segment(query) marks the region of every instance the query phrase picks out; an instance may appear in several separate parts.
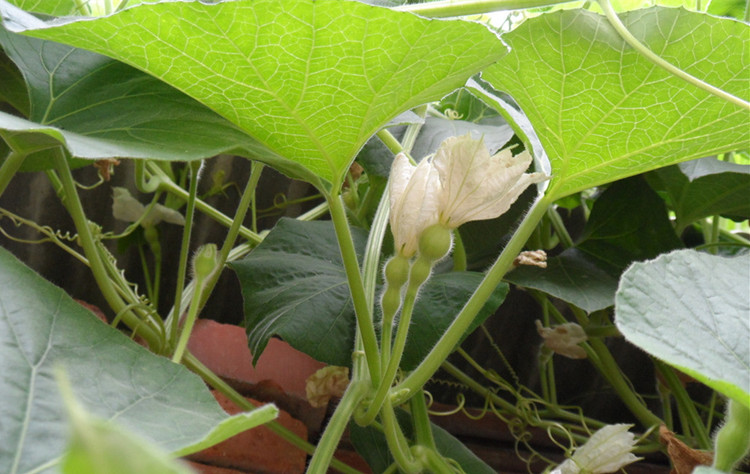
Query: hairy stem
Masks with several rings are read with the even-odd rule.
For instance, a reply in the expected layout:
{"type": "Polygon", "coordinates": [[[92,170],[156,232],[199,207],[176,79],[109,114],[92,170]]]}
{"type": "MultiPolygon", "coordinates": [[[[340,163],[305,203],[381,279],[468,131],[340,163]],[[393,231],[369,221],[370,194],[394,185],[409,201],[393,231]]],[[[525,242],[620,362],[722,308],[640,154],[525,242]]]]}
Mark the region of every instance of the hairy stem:
{"type": "Polygon", "coordinates": [[[453,350],[476,316],[509,269],[539,221],[545,215],[547,207],[552,203],[548,198],[544,197],[537,200],[498,258],[486,274],[484,278],[464,307],[419,366],[406,377],[393,391],[398,394],[394,403],[402,403],[419,391],[421,388],[438,369],[443,362],[453,350]]]}

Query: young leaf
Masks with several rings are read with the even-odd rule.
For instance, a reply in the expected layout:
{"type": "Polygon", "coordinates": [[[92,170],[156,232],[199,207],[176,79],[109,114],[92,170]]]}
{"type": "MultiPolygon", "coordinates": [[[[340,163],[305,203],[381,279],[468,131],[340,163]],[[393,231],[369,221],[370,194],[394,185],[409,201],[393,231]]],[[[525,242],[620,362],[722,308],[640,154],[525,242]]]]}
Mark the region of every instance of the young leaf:
{"type": "MultiPolygon", "coordinates": [[[[583,10],[568,10],[531,18],[502,38],[511,46],[511,53],[482,73],[482,77],[499,90],[509,93],[528,116],[552,162],[553,179],[550,185],[551,196],[559,198],[587,188],[678,162],[749,147],[750,129],[747,125],[747,111],[685,83],[648,61],[621,39],[603,16],[583,10]]],[[[683,10],[656,7],[622,14],[621,20],[639,40],[665,59],[695,76],[746,100],[750,100],[750,53],[750,26],[738,21],[683,10]]]]}
{"type": "MultiPolygon", "coordinates": [[[[4,420],[0,428],[0,472],[32,472],[43,466],[54,469],[60,462],[68,434],[68,421],[53,373],[54,367],[62,367],[70,380],[77,398],[92,415],[106,419],[115,419],[120,426],[147,439],[164,450],[189,452],[193,446],[204,446],[207,441],[217,442],[266,420],[263,416],[229,418],[210,394],[201,379],[183,367],[153,354],[118,331],[106,325],[55,286],[44,280],[0,247],[0,360],[4,361],[0,383],[0,420],[4,420]]],[[[268,409],[261,409],[261,414],[268,415],[268,409]]]]}
{"type": "Polygon", "coordinates": [[[404,110],[440,98],[463,84],[468,77],[505,55],[506,47],[483,25],[461,21],[437,21],[351,1],[259,0],[250,2],[224,2],[213,4],[198,2],[168,2],[138,5],[107,17],[69,22],[56,26],[17,21],[15,25],[28,34],[74,45],[114,57],[144,70],[179,89],[221,114],[271,149],[329,182],[339,182],[354,157],[370,136],[404,110]]]}
{"type": "Polygon", "coordinates": [[[692,250],[680,250],[659,257],[652,261],[633,264],[622,276],[616,298],[616,324],[627,340],[654,356],[665,361],[712,388],[746,406],[750,406],[750,304],[747,291],[750,286],[750,254],[730,258],[703,253],[692,250]]]}

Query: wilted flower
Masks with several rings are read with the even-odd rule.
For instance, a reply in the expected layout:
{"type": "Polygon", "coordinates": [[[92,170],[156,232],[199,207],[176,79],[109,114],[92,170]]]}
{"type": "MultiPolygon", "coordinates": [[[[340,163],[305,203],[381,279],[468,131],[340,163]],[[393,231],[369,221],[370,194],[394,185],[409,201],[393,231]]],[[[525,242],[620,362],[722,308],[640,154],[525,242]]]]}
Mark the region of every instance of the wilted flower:
{"type": "Polygon", "coordinates": [[[345,367],[333,366],[327,366],[317,371],[306,380],[306,396],[311,406],[316,407],[321,407],[326,405],[332,396],[341,397],[347,388],[349,381],[349,369],[345,367]]]}
{"type": "MultiPolygon", "coordinates": [[[[113,216],[117,219],[128,222],[137,222],[146,213],[147,208],[130,194],[127,188],[120,187],[113,187],[113,216]]],[[[157,203],[150,210],[141,221],[142,227],[151,227],[156,225],[162,221],[178,225],[184,225],[184,217],[177,211],[157,203]]]]}
{"type": "Polygon", "coordinates": [[[411,165],[404,154],[397,155],[391,171],[389,193],[391,205],[390,222],[398,253],[409,258],[416,253],[418,240],[423,230],[438,223],[452,230],[468,221],[494,218],[506,212],[528,186],[548,178],[542,173],[524,174],[532,160],[530,153],[524,152],[514,156],[508,148],[491,157],[482,140],[475,140],[468,134],[463,136],[447,138],[441,145],[435,155],[426,157],[416,166],[411,165]]]}
{"type": "Polygon", "coordinates": [[[539,334],[544,340],[544,345],[554,352],[572,359],[582,359],[587,357],[586,353],[584,349],[577,344],[587,341],[587,335],[581,326],[575,323],[567,323],[550,328],[543,327],[540,321],[536,319],[535,323],[539,334]]]}
{"type": "Polygon", "coordinates": [[[593,434],[585,444],[576,450],[573,456],[553,470],[551,474],[602,474],[615,472],[627,465],[640,459],[631,453],[636,443],[633,434],[628,431],[633,425],[622,424],[606,425],[593,434]]]}

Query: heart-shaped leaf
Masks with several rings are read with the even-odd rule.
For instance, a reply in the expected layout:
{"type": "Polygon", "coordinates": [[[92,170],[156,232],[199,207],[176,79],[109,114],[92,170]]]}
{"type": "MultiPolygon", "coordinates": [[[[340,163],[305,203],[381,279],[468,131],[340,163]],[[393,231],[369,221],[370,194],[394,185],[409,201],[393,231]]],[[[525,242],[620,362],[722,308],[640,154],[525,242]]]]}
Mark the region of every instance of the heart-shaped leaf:
{"type": "MultiPolygon", "coordinates": [[[[278,335],[295,348],[318,360],[332,365],[349,366],[354,343],[356,321],[350,293],[333,226],[327,221],[308,222],[284,218],[248,256],[231,264],[239,279],[244,299],[245,320],[251,352],[257,360],[271,336],[278,335]]],[[[423,359],[455,317],[481,281],[481,273],[455,272],[432,277],[422,289],[415,305],[409,337],[402,361],[402,369],[412,369],[423,359]]],[[[496,310],[509,290],[506,284],[497,287],[473,324],[472,330],[496,310]]],[[[355,246],[361,252],[365,247],[367,236],[363,230],[352,228],[355,246]]]]}
{"type": "MultiPolygon", "coordinates": [[[[655,65],[625,43],[602,15],[582,10],[565,10],[530,19],[502,38],[511,46],[511,53],[483,71],[482,77],[497,89],[509,93],[521,107],[533,125],[552,163],[553,177],[548,195],[557,198],[594,186],[678,162],[744,148],[750,146],[750,129],[747,125],[747,110],[716,97],[681,80],[655,65]]],[[[621,14],[621,19],[635,37],[666,60],[699,78],[746,100],[750,100],[750,26],[738,21],[683,10],[658,7],[621,14]]]]}
{"type": "MultiPolygon", "coordinates": [[[[136,69],[98,54],[49,41],[18,35],[0,27],[0,44],[26,80],[31,109],[27,120],[0,112],[0,134],[22,151],[37,150],[24,164],[23,170],[41,169],[50,165],[50,152],[38,147],[38,138],[18,136],[28,133],[49,135],[48,146],[54,147],[62,143],[74,157],[93,159],[120,157],[178,160],[200,159],[227,152],[248,156],[263,156],[269,162],[278,161],[278,157],[226,120],[196,101],[158,80],[136,69]]],[[[30,16],[15,9],[14,14],[21,19],[30,16]]]]}
{"type": "Polygon", "coordinates": [[[99,52],[133,65],[178,88],[229,119],[271,149],[330,182],[337,184],[363,144],[393,117],[410,108],[439,98],[464,84],[467,78],[506,54],[506,46],[483,25],[456,20],[439,21],[351,1],[257,0],[208,4],[200,2],[168,2],[138,5],[107,17],[68,22],[58,26],[46,25],[6,17],[6,23],[29,34],[99,52]]]}
{"type": "Polygon", "coordinates": [[[0,440],[0,473],[32,472],[56,467],[61,459],[69,432],[68,420],[53,373],[56,367],[62,367],[70,380],[76,397],[89,412],[100,418],[116,420],[118,424],[170,452],[189,453],[276,417],[277,410],[270,406],[245,414],[229,418],[206,388],[202,380],[183,367],[153,354],[118,331],[106,325],[59,289],[36,274],[0,247],[0,356],[3,366],[0,382],[0,440]]]}
{"type": "Polygon", "coordinates": [[[652,261],[633,264],[622,276],[616,298],[616,324],[626,339],[656,357],[663,360],[712,388],[746,406],[750,406],[750,305],[747,291],[750,286],[750,255],[725,257],[688,250],[682,250],[660,256],[652,261]]]}

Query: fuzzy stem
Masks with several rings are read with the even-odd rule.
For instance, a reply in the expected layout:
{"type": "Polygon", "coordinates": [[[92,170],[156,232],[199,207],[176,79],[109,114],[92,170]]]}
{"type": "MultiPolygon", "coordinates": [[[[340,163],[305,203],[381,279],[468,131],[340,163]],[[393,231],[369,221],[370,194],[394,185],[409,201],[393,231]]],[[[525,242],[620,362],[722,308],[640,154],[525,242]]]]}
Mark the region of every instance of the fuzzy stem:
{"type": "Polygon", "coordinates": [[[350,384],[342,397],[321,438],[316,448],[308,467],[307,472],[311,474],[324,473],[333,459],[333,455],[353,413],[368,389],[368,384],[364,381],[357,381],[350,384]]]}
{"type": "Polygon", "coordinates": [[[425,400],[424,390],[420,393],[410,399],[410,405],[412,418],[415,430],[415,435],[417,443],[432,450],[437,450],[433,434],[427,406],[425,400]]]}
{"type": "Polygon", "coordinates": [[[412,457],[407,441],[401,429],[395,414],[393,407],[388,399],[386,399],[381,411],[383,423],[384,432],[389,449],[399,467],[408,474],[422,472],[422,467],[420,462],[412,457]]]}
{"type": "Polygon", "coordinates": [[[191,237],[191,233],[197,195],[198,172],[200,166],[200,162],[193,162],[189,163],[190,181],[189,196],[185,213],[185,220],[176,280],[176,289],[173,310],[171,316],[171,322],[169,334],[170,340],[172,344],[176,341],[178,330],[178,325],[180,317],[182,313],[182,296],[187,270],[188,255],[191,237]]]}
{"type": "Polygon", "coordinates": [[[126,304],[119,295],[115,286],[108,276],[106,267],[103,262],[77,192],[71,171],[64,151],[60,148],[54,155],[54,161],[59,173],[59,178],[65,198],[64,203],[74,222],[78,235],[80,244],[88,261],[98,287],[112,310],[116,313],[122,312],[124,322],[146,340],[148,344],[153,350],[158,351],[163,342],[157,332],[143,322],[140,318],[127,308],[126,304]]]}
{"type": "Polygon", "coordinates": [[[398,394],[394,403],[402,403],[415,394],[439,368],[442,363],[454,349],[482,307],[486,302],[512,264],[540,220],[545,215],[547,207],[552,203],[547,197],[542,197],[536,201],[498,258],[489,270],[482,281],[456,318],[451,324],[419,366],[406,377],[401,383],[396,386],[394,392],[398,394]]]}
{"type": "Polygon", "coordinates": [[[329,203],[331,218],[333,222],[354,306],[358,329],[361,336],[368,368],[371,377],[375,377],[380,371],[379,351],[373,323],[372,314],[368,305],[368,299],[364,287],[356,253],[343,202],[339,195],[326,195],[326,199],[329,203]]]}
{"type": "MultiPolygon", "coordinates": [[[[725,423],[717,433],[715,440],[715,455],[713,463],[714,468],[727,473],[731,471],[747,454],[750,447],[750,407],[734,399],[728,400],[728,408],[725,423]]],[[[745,403],[749,402],[746,397],[745,403]]]]}

